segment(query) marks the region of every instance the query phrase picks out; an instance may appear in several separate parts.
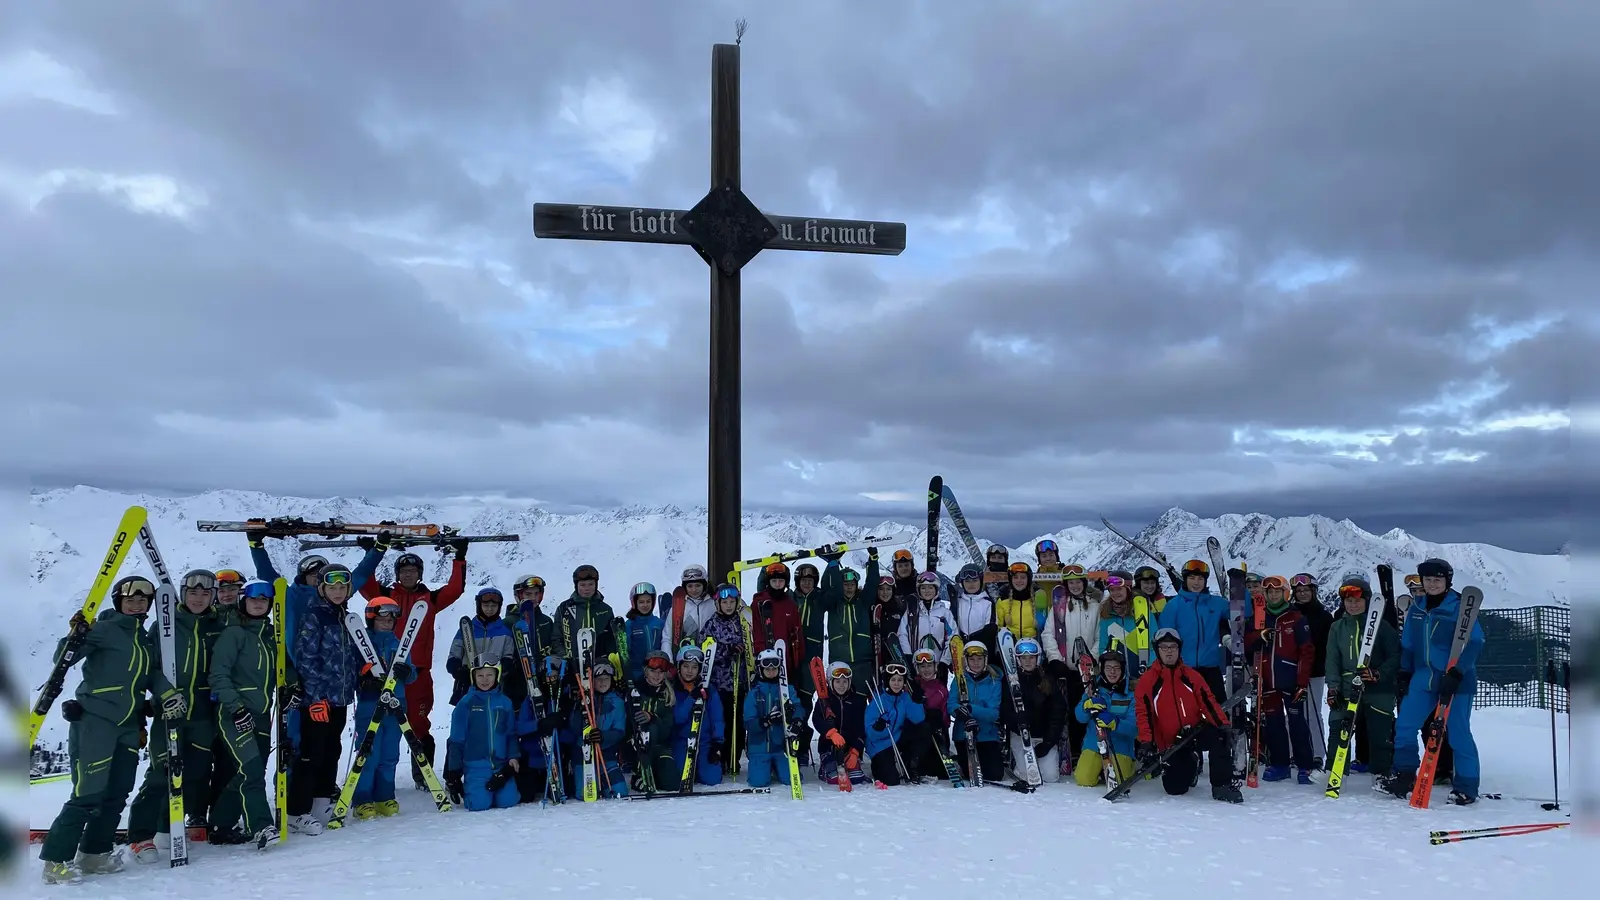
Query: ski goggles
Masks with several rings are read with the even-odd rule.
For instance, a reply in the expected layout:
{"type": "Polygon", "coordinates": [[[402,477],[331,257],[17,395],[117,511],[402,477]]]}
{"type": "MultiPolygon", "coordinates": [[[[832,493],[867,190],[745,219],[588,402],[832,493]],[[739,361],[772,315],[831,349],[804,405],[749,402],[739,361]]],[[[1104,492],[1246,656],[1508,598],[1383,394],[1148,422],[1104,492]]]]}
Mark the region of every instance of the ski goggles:
{"type": "Polygon", "coordinates": [[[884,672],[886,677],[899,676],[906,677],[908,673],[907,667],[899,663],[889,663],[884,666],[884,672]]]}
{"type": "Polygon", "coordinates": [[[1039,541],[1036,545],[1036,554],[1040,554],[1046,552],[1054,552],[1059,554],[1059,548],[1054,540],[1046,539],[1039,541]]]}
{"type": "Polygon", "coordinates": [[[609,662],[597,662],[592,669],[592,675],[595,677],[614,677],[616,673],[614,668],[609,662]]]}
{"type": "Polygon", "coordinates": [[[907,549],[900,549],[895,551],[892,558],[897,563],[902,561],[907,562],[914,562],[912,552],[907,549]]]}
{"type": "Polygon", "coordinates": [[[829,674],[830,679],[850,679],[852,676],[852,671],[848,665],[840,664],[837,663],[830,667],[829,674]]]}
{"type": "Polygon", "coordinates": [[[653,583],[645,582],[640,582],[633,585],[630,591],[630,596],[635,598],[642,595],[647,595],[653,597],[657,596],[658,593],[653,583]]]}
{"type": "Polygon", "coordinates": [[[917,651],[914,657],[915,664],[918,666],[927,665],[937,665],[937,658],[933,651],[924,649],[917,651]]]}
{"type": "Polygon", "coordinates": [[[1339,594],[1341,598],[1358,598],[1364,596],[1364,591],[1359,585],[1344,585],[1339,588],[1339,594]]]}
{"type": "Polygon", "coordinates": [[[216,585],[216,579],[214,574],[209,572],[193,572],[185,576],[183,583],[183,589],[200,588],[206,590],[213,590],[216,585]]]}
{"type": "Polygon", "coordinates": [[[242,573],[235,569],[222,569],[215,572],[215,577],[218,587],[240,586],[241,587],[245,584],[246,580],[242,573]]]}
{"type": "Polygon", "coordinates": [[[1404,583],[1408,590],[1413,590],[1421,588],[1422,584],[1420,575],[1409,574],[1404,577],[1404,583]]]}
{"type": "Polygon", "coordinates": [[[718,600],[725,599],[740,599],[740,593],[737,587],[730,585],[726,585],[718,590],[717,597],[718,600]]]}
{"type": "Polygon", "coordinates": [[[1082,565],[1074,564],[1063,566],[1062,573],[1063,580],[1076,579],[1086,579],[1086,570],[1082,565]]]}
{"type": "Polygon", "coordinates": [[[1206,576],[1210,575],[1210,569],[1208,564],[1202,560],[1198,559],[1191,559],[1185,563],[1180,573],[1185,576],[1196,574],[1206,576]]]}
{"type": "Polygon", "coordinates": [[[275,599],[275,592],[274,587],[271,583],[263,581],[256,581],[245,586],[243,590],[243,598],[256,598],[275,599]]]}
{"type": "Polygon", "coordinates": [[[852,569],[845,569],[842,574],[842,580],[846,583],[859,583],[860,579],[860,573],[852,569]]]}
{"type": "Polygon", "coordinates": [[[663,672],[670,672],[674,666],[664,653],[662,655],[649,657],[644,661],[644,669],[652,669],[663,672]]]}
{"type": "Polygon", "coordinates": [[[321,583],[325,585],[345,585],[347,586],[351,584],[351,572],[343,570],[324,570],[321,575],[321,583]]]}
{"type": "Polygon", "coordinates": [[[1105,581],[1107,587],[1128,586],[1128,581],[1122,577],[1117,575],[1109,575],[1105,581]]]}
{"type": "Polygon", "coordinates": [[[118,588],[117,595],[120,599],[141,598],[147,600],[153,600],[156,595],[156,589],[153,583],[144,578],[136,577],[123,582],[118,588]]]}
{"type": "Polygon", "coordinates": [[[1295,587],[1310,586],[1316,586],[1315,577],[1308,573],[1301,573],[1296,575],[1292,578],[1290,583],[1295,587]]]}

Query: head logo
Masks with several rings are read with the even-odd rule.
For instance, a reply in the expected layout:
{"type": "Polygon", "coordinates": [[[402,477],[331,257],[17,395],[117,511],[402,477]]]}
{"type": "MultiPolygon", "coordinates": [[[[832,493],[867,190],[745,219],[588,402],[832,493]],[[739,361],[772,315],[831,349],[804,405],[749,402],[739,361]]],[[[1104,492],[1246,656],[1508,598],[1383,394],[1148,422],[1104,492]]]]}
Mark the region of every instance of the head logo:
{"type": "Polygon", "coordinates": [[[118,566],[118,562],[129,536],[127,531],[121,529],[116,536],[100,569],[100,577],[108,578],[114,573],[118,566]]]}

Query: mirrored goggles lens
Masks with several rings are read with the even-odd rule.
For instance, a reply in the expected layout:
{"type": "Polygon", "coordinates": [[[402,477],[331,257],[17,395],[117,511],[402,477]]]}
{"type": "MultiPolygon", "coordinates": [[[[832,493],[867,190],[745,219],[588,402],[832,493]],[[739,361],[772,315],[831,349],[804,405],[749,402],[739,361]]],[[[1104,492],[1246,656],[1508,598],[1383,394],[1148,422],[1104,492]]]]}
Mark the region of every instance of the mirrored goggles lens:
{"type": "Polygon", "coordinates": [[[238,570],[232,569],[224,569],[216,572],[216,581],[219,587],[223,586],[234,585],[242,586],[246,580],[242,574],[238,570]]]}
{"type": "Polygon", "coordinates": [[[893,559],[896,562],[904,561],[909,562],[913,561],[913,557],[911,551],[906,549],[899,549],[894,552],[893,559]]]}
{"type": "Polygon", "coordinates": [[[344,571],[334,571],[324,572],[321,579],[323,584],[330,585],[349,585],[351,582],[351,573],[344,571]]]}
{"type": "Polygon", "coordinates": [[[1307,573],[1302,573],[1294,576],[1290,582],[1295,586],[1310,586],[1315,584],[1313,576],[1307,573]]]}
{"type": "Polygon", "coordinates": [[[1046,539],[1039,542],[1036,548],[1037,553],[1050,552],[1055,552],[1059,553],[1059,549],[1055,541],[1046,539]]]}
{"type": "Polygon", "coordinates": [[[211,590],[215,588],[216,584],[216,580],[214,575],[210,573],[194,573],[185,577],[183,584],[184,589],[195,588],[201,588],[207,590],[211,590]]]}
{"type": "Polygon", "coordinates": [[[119,596],[124,599],[131,598],[142,598],[148,600],[153,600],[156,594],[156,589],[153,583],[145,579],[141,578],[124,583],[119,590],[119,596]]]}
{"type": "Polygon", "coordinates": [[[730,586],[719,589],[717,599],[738,599],[740,595],[738,588],[730,586]]]}

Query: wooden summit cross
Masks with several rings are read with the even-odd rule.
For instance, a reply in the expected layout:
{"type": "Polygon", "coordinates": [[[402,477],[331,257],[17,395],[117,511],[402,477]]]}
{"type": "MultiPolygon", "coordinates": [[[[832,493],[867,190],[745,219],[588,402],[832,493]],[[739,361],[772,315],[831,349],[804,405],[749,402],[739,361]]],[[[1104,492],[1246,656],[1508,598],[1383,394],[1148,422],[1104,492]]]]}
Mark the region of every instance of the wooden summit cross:
{"type": "Polygon", "coordinates": [[[715,44],[712,53],[711,130],[711,190],[691,209],[536,203],[534,209],[535,237],[548,238],[691,245],[710,266],[710,392],[708,464],[708,537],[710,576],[720,580],[741,556],[741,346],[740,272],[763,248],[898,256],[906,246],[905,223],[765,215],[741,191],[739,71],[739,47],[734,44],[715,44]]]}

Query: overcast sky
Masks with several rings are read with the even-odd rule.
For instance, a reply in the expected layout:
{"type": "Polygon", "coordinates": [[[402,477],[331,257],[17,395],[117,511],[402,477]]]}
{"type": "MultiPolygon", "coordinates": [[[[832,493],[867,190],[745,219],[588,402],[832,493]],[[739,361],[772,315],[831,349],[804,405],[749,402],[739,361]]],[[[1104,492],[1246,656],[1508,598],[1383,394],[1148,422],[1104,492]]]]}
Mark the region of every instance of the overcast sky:
{"type": "Polygon", "coordinates": [[[743,51],[744,190],[763,210],[906,221],[909,247],[900,258],[765,252],[744,273],[744,508],[917,520],[928,476],[942,472],[982,534],[1012,542],[1107,515],[1134,525],[1178,504],[1193,511],[1345,516],[1368,528],[1550,552],[1568,538],[1572,497],[1593,496],[1594,473],[1569,463],[1572,379],[1592,379],[1594,343],[1577,310],[1595,305],[1600,237],[1600,4],[1574,2],[1155,2],[522,3],[509,1],[24,2],[0,29],[0,290],[5,292],[4,413],[28,438],[0,443],[9,482],[185,493],[221,487],[378,497],[501,494],[556,506],[705,502],[707,266],[688,248],[535,240],[533,201],[692,206],[707,189],[710,48],[749,16],[743,51]]]}

